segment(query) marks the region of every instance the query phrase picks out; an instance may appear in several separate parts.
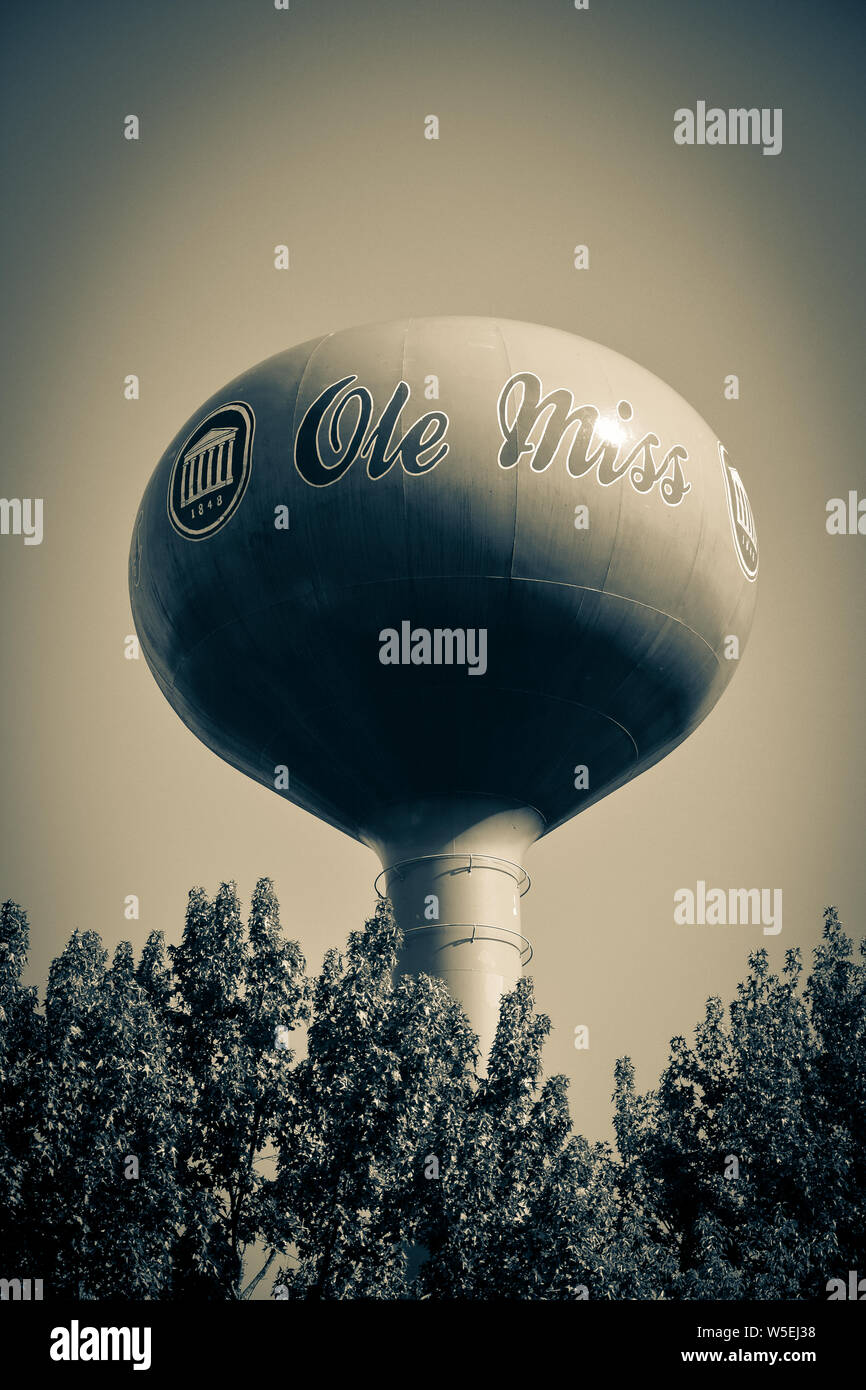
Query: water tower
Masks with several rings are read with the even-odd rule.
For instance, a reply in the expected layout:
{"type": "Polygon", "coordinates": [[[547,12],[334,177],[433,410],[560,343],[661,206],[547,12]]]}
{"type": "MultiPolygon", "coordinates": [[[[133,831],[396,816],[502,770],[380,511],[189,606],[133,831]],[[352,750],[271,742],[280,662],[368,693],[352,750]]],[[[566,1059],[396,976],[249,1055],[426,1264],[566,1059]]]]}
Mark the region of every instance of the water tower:
{"type": "Polygon", "coordinates": [[[705,718],[736,669],[730,639],[743,651],[754,611],[758,557],[754,521],[740,474],[711,429],[681,397],[639,366],[605,347],[554,329],[488,318],[441,317],[396,321],[324,335],[267,359],[220,389],[178,430],[152,475],[135,524],[130,557],[130,595],[141,647],[160,688],[187,726],[228,763],[377,852],[382,865],[376,886],[390,896],[405,936],[402,969],[441,975],[464,1006],[487,1052],[502,993],[513,985],[531,949],[521,932],[520,901],[529,883],[523,864],[527,847],[667,755],[705,718]]]}

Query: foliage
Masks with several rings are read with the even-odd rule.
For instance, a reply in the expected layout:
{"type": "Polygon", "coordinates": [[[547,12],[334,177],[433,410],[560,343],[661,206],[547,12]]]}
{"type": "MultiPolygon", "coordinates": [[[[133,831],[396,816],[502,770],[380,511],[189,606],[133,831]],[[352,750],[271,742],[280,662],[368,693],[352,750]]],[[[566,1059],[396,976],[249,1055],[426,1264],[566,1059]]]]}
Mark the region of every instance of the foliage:
{"type": "Polygon", "coordinates": [[[781,977],[770,972],[765,950],[750,956],[750,973],[730,1007],[727,1027],[721,1000],[711,997],[692,1046],[681,1037],[672,1040],[670,1059],[656,1092],[637,1097],[628,1058],[618,1065],[615,1126],[622,1160],[621,1189],[631,1209],[649,1217],[657,1242],[677,1255],[678,1271],[669,1296],[695,1298],[808,1298],[824,1296],[827,1280],[866,1266],[862,1215],[866,1184],[866,968],[850,959],[851,947],[834,909],[828,907],[812,973],[804,990],[798,989],[802,967],[799,951],[788,951],[781,977]]]}
{"type": "Polygon", "coordinates": [[[505,997],[487,1070],[478,1067],[477,1038],[440,980],[396,974],[400,937],[386,902],[311,981],[298,945],[283,938],[273,884],[260,880],[245,925],[234,884],[223,884],[215,898],[191,891],[181,944],[166,948],[161,932],[150,934],[137,966],[129,943],[120,943],[110,964],[96,934],[76,931],[51,968],[43,1011],[22,978],[28,943],[27,915],[12,902],[0,912],[0,1244],[6,1276],[42,1278],[49,1296],[226,1300],[246,1298],[268,1275],[276,1297],[295,1299],[821,1298],[829,1279],[866,1266],[861,1217],[866,1181],[866,974],[831,907],[806,984],[798,952],[789,951],[780,976],[757,951],[728,1011],[713,997],[691,1043],[676,1037],[657,1089],[640,1095],[628,1057],[616,1064],[615,1148],[573,1135],[564,1076],[543,1077],[542,1056],[550,1020],[536,1012],[531,979],[505,997]]]}

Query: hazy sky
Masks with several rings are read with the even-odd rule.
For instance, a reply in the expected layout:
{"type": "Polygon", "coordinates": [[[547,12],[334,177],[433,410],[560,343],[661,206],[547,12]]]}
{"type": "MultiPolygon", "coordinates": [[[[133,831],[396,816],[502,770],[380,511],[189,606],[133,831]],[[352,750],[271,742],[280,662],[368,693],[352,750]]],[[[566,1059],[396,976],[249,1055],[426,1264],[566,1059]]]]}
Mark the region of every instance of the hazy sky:
{"type": "Polygon", "coordinates": [[[540,842],[526,858],[534,887],[522,905],[540,1003],[555,1023],[547,1068],[569,1073],[576,1123],[591,1137],[607,1135],[614,1058],[631,1053],[642,1085],[653,1085],[673,1034],[691,1030],[709,993],[731,996],[751,948],[765,945],[776,965],[790,946],[813,946],[828,901],[856,934],[864,923],[864,537],[826,534],[826,501],[865,487],[862,382],[863,192],[859,6],[679,0],[593,0],[585,13],[563,0],[333,3],[133,3],[33,8],[12,18],[4,72],[4,497],[44,498],[43,544],[1,535],[5,823],[0,890],[31,913],[35,983],[76,926],[139,945],[155,925],[179,938],[188,888],[234,877],[246,904],[258,874],[275,878],[285,923],[315,967],[373,905],[374,855],[221,763],[180,724],[142,661],[125,661],[127,552],[139,499],[156,461],[182,422],[222,383],[275,351],[333,329],[412,314],[491,314],[563,328],[615,348],[672,384],[719,432],[746,479],[761,542],[758,614],[740,671],[706,723],[658,767],[540,842]],[[711,885],[783,889],[783,930],[674,926],[673,893],[702,879],[711,885]],[[697,103],[783,109],[783,150],[674,145],[674,111],[697,103]],[[290,246],[291,270],[273,269],[274,245],[290,246]],[[140,895],[141,920],[124,921],[124,897],[140,895]],[[126,374],[140,375],[141,400],[124,400],[126,374]],[[725,374],[740,376],[740,400],[723,399],[725,374]],[[140,141],[122,138],[128,113],[140,115],[140,141]],[[575,244],[590,246],[590,269],[572,268],[575,244]],[[590,1050],[573,1049],[575,1025],[590,1026],[590,1050]],[[422,138],[429,113],[440,117],[440,140],[422,138]]]}

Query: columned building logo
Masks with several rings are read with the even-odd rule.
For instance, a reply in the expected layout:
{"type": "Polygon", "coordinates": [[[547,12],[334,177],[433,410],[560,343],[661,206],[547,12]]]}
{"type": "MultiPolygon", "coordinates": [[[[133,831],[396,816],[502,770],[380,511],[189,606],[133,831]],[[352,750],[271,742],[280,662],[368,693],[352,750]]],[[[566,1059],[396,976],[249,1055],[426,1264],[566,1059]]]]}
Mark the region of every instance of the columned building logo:
{"type": "Polygon", "coordinates": [[[244,403],[232,402],[210,413],[184,442],[175,460],[169,481],[167,504],[169,518],[175,530],[186,538],[201,539],[211,535],[228,521],[241,501],[247,485],[251,466],[254,420],[252,409],[244,403]]]}
{"type": "Polygon", "coordinates": [[[731,463],[726,448],[719,442],[719,454],[725,481],[727,504],[739,564],[747,579],[755,581],[758,570],[758,546],[755,522],[745,487],[737,470],[731,463]]]}

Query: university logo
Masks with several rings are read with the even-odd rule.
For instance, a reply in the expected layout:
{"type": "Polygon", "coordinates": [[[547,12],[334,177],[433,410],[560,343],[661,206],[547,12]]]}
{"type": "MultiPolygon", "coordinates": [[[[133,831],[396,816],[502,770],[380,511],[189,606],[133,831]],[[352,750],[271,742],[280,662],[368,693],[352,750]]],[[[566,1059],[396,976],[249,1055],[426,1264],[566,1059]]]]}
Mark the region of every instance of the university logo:
{"type": "Polygon", "coordinates": [[[184,442],[174,462],[168,486],[167,509],[172,526],[181,535],[195,540],[209,537],[226,524],[241,502],[249,480],[255,422],[251,407],[241,402],[231,402],[210,413],[184,442]]]}
{"type": "Polygon", "coordinates": [[[725,482],[728,509],[738,561],[743,572],[749,581],[755,581],[758,570],[758,549],[755,523],[746,491],[738,472],[731,463],[725,447],[719,442],[719,455],[725,482]]]}

